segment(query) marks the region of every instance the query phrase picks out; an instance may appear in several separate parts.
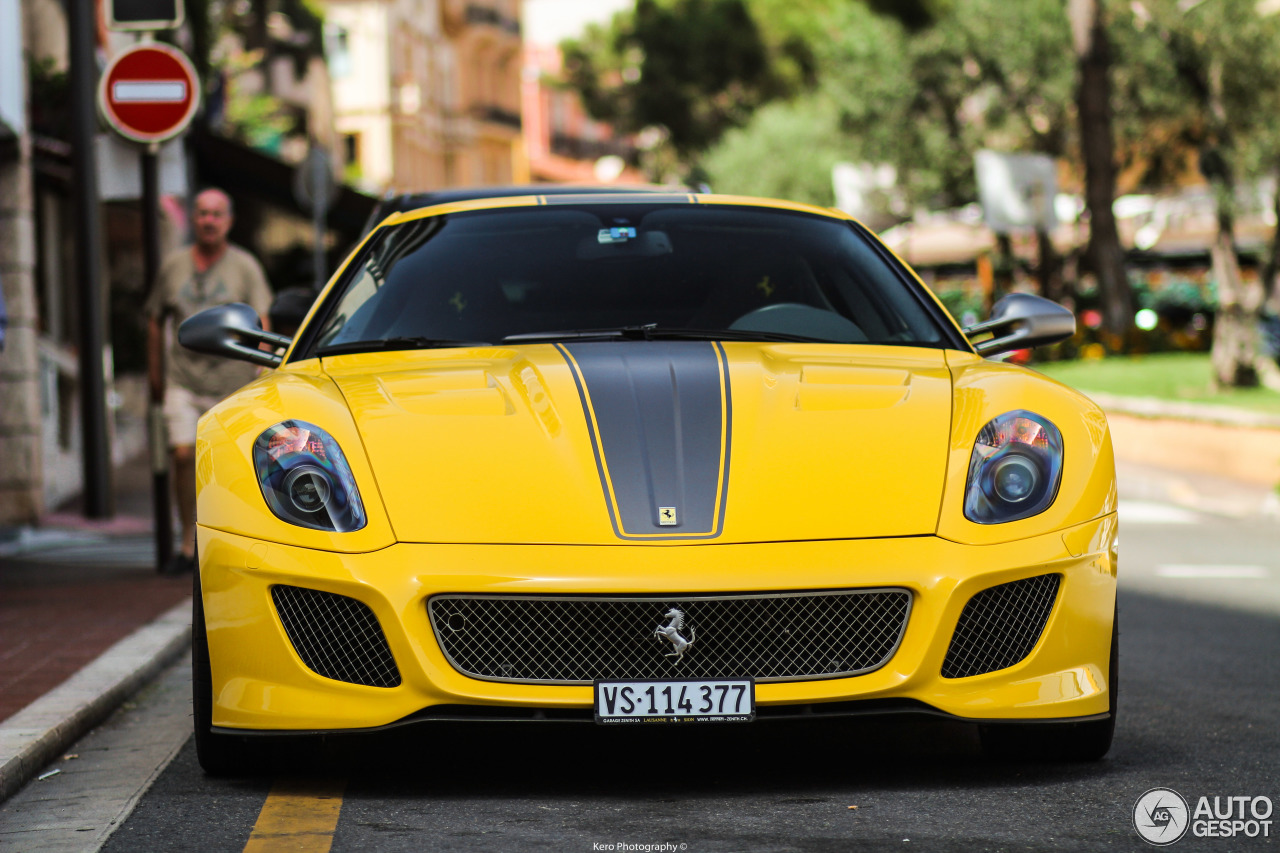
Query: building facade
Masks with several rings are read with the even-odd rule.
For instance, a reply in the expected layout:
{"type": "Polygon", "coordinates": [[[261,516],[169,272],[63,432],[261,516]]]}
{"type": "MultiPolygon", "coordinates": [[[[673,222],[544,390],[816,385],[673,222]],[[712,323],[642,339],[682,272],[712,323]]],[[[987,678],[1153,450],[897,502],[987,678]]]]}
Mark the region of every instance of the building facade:
{"type": "Polygon", "coordinates": [[[616,134],[610,126],[589,118],[577,93],[559,84],[562,73],[562,56],[558,45],[527,43],[524,49],[524,66],[521,80],[526,152],[530,179],[536,182],[634,184],[643,182],[643,175],[638,168],[639,152],[632,138],[616,134]]]}
{"type": "Polygon", "coordinates": [[[337,0],[328,5],[327,25],[330,29],[330,66],[334,84],[335,122],[348,163],[348,178],[364,190],[378,193],[424,191],[448,187],[511,183],[528,179],[522,168],[520,97],[520,0],[337,0]]]}

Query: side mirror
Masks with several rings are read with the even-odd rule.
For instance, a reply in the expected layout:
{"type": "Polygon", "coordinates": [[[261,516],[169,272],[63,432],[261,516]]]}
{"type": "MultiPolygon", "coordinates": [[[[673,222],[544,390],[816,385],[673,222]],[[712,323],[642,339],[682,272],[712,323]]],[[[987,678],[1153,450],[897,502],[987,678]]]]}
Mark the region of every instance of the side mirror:
{"type": "Polygon", "coordinates": [[[1075,332],[1075,317],[1071,311],[1048,299],[1026,293],[1010,293],[995,303],[990,320],[962,329],[972,343],[973,338],[989,333],[994,337],[973,344],[979,355],[986,356],[1054,343],[1072,337],[1075,332]]]}
{"type": "Polygon", "coordinates": [[[196,352],[241,360],[268,367],[278,367],[283,356],[258,349],[258,344],[266,343],[278,348],[286,348],[292,343],[292,338],[262,330],[258,313],[249,305],[242,303],[230,303],[204,310],[192,316],[182,323],[178,330],[178,340],[181,345],[196,352]]]}

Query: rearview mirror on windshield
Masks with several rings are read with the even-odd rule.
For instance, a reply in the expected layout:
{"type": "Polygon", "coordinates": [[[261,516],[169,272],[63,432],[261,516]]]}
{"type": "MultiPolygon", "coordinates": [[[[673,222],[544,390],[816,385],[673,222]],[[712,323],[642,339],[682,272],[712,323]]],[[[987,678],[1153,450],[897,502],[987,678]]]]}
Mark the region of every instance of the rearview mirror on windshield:
{"type": "Polygon", "coordinates": [[[578,245],[576,255],[578,260],[591,260],[608,258],[649,257],[671,254],[673,250],[669,235],[665,231],[649,230],[639,230],[634,227],[601,228],[596,236],[583,239],[578,245]]]}

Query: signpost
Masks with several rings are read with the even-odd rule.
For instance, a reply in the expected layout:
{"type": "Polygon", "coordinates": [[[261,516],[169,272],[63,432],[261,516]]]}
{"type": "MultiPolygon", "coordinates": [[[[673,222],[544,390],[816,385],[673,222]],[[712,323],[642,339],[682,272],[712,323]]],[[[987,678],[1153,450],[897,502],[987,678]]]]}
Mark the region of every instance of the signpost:
{"type": "MultiPolygon", "coordinates": [[[[142,182],[141,205],[143,216],[144,272],[148,293],[155,285],[161,261],[160,257],[158,216],[159,204],[158,156],[160,143],[185,131],[199,106],[199,81],[190,60],[180,51],[168,45],[151,42],[145,39],[117,56],[108,64],[99,82],[98,108],[109,126],[127,140],[141,144],[140,159],[142,182]]],[[[152,386],[148,417],[151,447],[153,506],[158,570],[163,570],[173,554],[173,542],[168,445],[163,414],[163,389],[152,386]]],[[[182,17],[178,0],[169,0],[169,8],[156,8],[152,0],[131,0],[126,12],[148,26],[182,17]]],[[[115,22],[126,6],[119,0],[114,0],[110,17],[115,22]]],[[[142,26],[130,25],[116,28],[138,29],[142,26]]]]}
{"type": "Polygon", "coordinates": [[[97,122],[94,113],[94,91],[96,71],[94,3],[70,2],[65,5],[67,21],[72,158],[72,192],[75,223],[75,259],[79,329],[79,392],[84,482],[84,515],[89,518],[107,518],[114,514],[111,464],[107,418],[105,377],[106,315],[102,271],[99,260],[102,232],[99,205],[97,171],[93,148],[97,122]]]}
{"type": "Polygon", "coordinates": [[[293,191],[297,201],[302,208],[312,214],[314,236],[313,251],[314,274],[313,287],[317,293],[322,290],[328,278],[325,251],[326,216],[335,199],[337,190],[332,172],[332,160],[325,148],[313,143],[304,162],[295,171],[293,191]]]}
{"type": "Polygon", "coordinates": [[[102,75],[99,88],[99,106],[108,124],[124,138],[141,143],[160,143],[186,130],[199,105],[199,88],[195,70],[185,55],[171,46],[155,43],[140,43],[126,50],[112,60],[102,75]]]}
{"type": "Polygon", "coordinates": [[[104,4],[108,28],[115,31],[152,31],[177,28],[182,24],[184,17],[182,0],[109,0],[104,4]]]}
{"type": "Polygon", "coordinates": [[[1056,297],[1051,280],[1055,273],[1057,258],[1049,234],[1056,226],[1055,201],[1057,189],[1056,164],[1050,156],[1041,154],[1016,154],[982,150],[975,153],[975,169],[980,198],[986,224],[997,236],[999,270],[993,278],[992,301],[997,300],[1011,286],[1013,279],[1013,259],[1010,236],[1012,232],[1033,231],[1037,237],[1042,294],[1052,298],[1056,297]]]}

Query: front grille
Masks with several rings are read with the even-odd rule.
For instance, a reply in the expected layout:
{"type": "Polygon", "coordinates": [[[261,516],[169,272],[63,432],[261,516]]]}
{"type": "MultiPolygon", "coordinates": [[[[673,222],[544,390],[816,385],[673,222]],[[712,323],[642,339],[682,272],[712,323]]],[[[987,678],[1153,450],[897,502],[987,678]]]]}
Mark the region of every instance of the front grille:
{"type": "Polygon", "coordinates": [[[944,678],[962,678],[991,672],[1012,666],[1025,658],[1038,642],[1055,602],[1061,578],[1059,574],[1047,574],[999,585],[982,591],[972,597],[962,612],[941,670],[944,678]]]}
{"type": "Polygon", "coordinates": [[[452,665],[462,673],[484,680],[588,685],[597,679],[752,677],[762,682],[843,677],[876,670],[890,658],[900,642],[910,610],[911,594],[899,588],[821,592],[664,597],[532,597],[447,594],[430,598],[428,609],[437,640],[452,665]],[[685,616],[680,636],[693,642],[680,658],[670,657],[675,643],[654,633],[673,622],[665,615],[676,608],[685,616]]]}
{"type": "Polygon", "coordinates": [[[378,620],[370,608],[356,599],[328,592],[290,586],[273,586],[271,591],[278,615],[295,650],[306,666],[318,674],[339,681],[378,687],[395,687],[401,683],[400,675],[378,620]]]}

